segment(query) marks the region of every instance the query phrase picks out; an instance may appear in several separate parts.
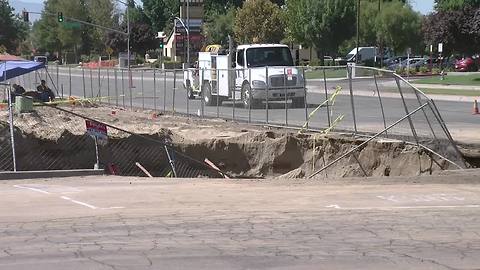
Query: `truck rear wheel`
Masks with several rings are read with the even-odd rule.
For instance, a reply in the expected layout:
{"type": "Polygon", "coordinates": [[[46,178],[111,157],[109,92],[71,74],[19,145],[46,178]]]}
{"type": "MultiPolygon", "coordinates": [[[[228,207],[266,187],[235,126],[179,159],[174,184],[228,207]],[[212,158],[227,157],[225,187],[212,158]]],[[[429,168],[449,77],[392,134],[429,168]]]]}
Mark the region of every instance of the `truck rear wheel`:
{"type": "Polygon", "coordinates": [[[207,106],[217,106],[217,103],[219,107],[222,103],[223,99],[218,97],[218,95],[212,95],[211,87],[210,83],[206,82],[203,84],[202,93],[204,101],[207,106]]]}
{"type": "Polygon", "coordinates": [[[186,86],[188,99],[195,99],[195,94],[194,96],[193,88],[191,84],[191,82],[188,78],[186,81],[186,86]]]}

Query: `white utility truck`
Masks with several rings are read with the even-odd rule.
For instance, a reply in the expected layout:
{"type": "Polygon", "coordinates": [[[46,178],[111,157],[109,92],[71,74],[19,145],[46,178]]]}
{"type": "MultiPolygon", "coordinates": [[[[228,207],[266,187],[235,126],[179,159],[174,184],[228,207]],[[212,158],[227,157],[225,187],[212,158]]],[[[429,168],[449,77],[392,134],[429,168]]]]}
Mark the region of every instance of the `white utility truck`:
{"type": "Polygon", "coordinates": [[[198,67],[189,69],[184,72],[184,85],[188,92],[189,97],[193,99],[197,96],[203,97],[206,106],[216,106],[227,100],[238,100],[247,108],[256,107],[264,101],[270,101],[291,100],[294,107],[304,107],[306,94],[305,82],[303,72],[294,67],[292,56],[288,46],[279,44],[254,44],[250,45],[241,45],[231,54],[222,55],[215,52],[199,52],[198,67]]]}

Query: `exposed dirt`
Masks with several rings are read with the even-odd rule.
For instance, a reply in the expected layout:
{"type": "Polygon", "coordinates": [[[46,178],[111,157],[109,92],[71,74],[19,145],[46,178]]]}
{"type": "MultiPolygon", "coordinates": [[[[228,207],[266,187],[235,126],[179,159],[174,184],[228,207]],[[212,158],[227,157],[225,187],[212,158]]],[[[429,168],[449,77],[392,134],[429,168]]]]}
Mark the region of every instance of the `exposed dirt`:
{"type": "MultiPolygon", "coordinates": [[[[314,134],[299,134],[290,130],[274,129],[258,126],[253,126],[221,120],[210,120],[178,116],[155,114],[151,111],[144,112],[123,110],[118,108],[100,107],[67,106],[61,108],[108,123],[125,130],[148,135],[153,138],[169,141],[180,151],[199,160],[209,159],[221,169],[232,176],[246,178],[269,177],[292,178],[302,178],[330,163],[353,147],[360,144],[362,140],[340,135],[319,136],[314,134]]],[[[354,155],[349,155],[315,177],[328,178],[366,176],[409,176],[432,173],[444,169],[454,169],[451,165],[435,157],[436,163],[428,153],[414,146],[398,141],[377,140],[369,143],[354,155]]],[[[85,120],[77,116],[49,108],[42,107],[31,113],[25,113],[15,116],[15,123],[24,142],[32,142],[30,149],[51,148],[55,145],[68,143],[64,141],[66,131],[70,136],[82,136],[85,132],[85,120]]],[[[111,141],[129,140],[129,144],[135,144],[128,134],[114,129],[108,129],[109,137],[115,138],[111,141]]],[[[78,151],[76,160],[80,163],[85,160],[85,153],[78,151]]],[[[0,121],[6,123],[7,113],[3,110],[0,114],[0,121]]],[[[84,142],[83,146],[91,152],[92,142],[84,142]]],[[[60,146],[57,155],[71,155],[74,153],[63,153],[60,146]]],[[[9,135],[4,132],[0,137],[6,139],[9,135]]],[[[9,130],[0,127],[0,132],[9,130]]],[[[128,155],[127,151],[121,155],[128,155]]]]}

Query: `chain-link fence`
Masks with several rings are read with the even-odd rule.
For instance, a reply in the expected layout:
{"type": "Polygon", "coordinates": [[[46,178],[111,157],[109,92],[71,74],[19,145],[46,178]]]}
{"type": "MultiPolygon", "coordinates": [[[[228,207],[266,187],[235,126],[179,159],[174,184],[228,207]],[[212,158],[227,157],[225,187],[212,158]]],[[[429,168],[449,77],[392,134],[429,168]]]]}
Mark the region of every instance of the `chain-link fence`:
{"type": "Polygon", "coordinates": [[[177,150],[171,141],[170,134],[160,131],[154,134],[140,135],[82,115],[73,111],[74,105],[53,106],[39,102],[33,111],[26,113],[17,113],[12,109],[12,125],[9,125],[9,111],[2,111],[0,117],[0,170],[21,171],[83,169],[104,168],[107,173],[118,175],[158,176],[171,177],[200,177],[223,178],[224,174],[205,163],[190,157],[177,150]],[[88,132],[88,125],[99,126],[108,134],[108,140],[104,143],[95,137],[95,133],[88,132]]]}
{"type": "Polygon", "coordinates": [[[331,67],[280,67],[232,68],[193,68],[185,70],[137,69],[130,71],[123,69],[90,69],[69,67],[65,68],[50,67],[48,73],[43,71],[28,74],[14,79],[32,89],[43,79],[56,85],[57,96],[93,99],[109,104],[126,108],[150,109],[160,112],[199,117],[228,119],[239,121],[323,132],[334,130],[356,136],[372,136],[405,141],[420,146],[447,163],[465,167],[461,155],[457,149],[435,103],[419,90],[397,75],[390,71],[358,66],[335,66],[331,67]]]}

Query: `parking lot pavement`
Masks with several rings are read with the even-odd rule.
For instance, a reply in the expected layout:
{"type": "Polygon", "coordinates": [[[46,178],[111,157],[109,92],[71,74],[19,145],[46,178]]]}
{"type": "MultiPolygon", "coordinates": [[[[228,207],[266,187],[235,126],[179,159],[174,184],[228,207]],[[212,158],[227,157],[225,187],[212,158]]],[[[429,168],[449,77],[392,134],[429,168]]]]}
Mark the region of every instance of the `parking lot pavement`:
{"type": "Polygon", "coordinates": [[[373,181],[356,180],[359,184],[347,184],[343,181],[325,182],[258,180],[223,181],[219,180],[181,180],[105,177],[67,178],[63,179],[0,181],[0,269],[476,269],[480,268],[480,189],[478,172],[462,176],[451,175],[422,178],[421,184],[405,182],[381,184],[383,180],[373,181]],[[458,180],[463,184],[451,184],[458,180]]]}

